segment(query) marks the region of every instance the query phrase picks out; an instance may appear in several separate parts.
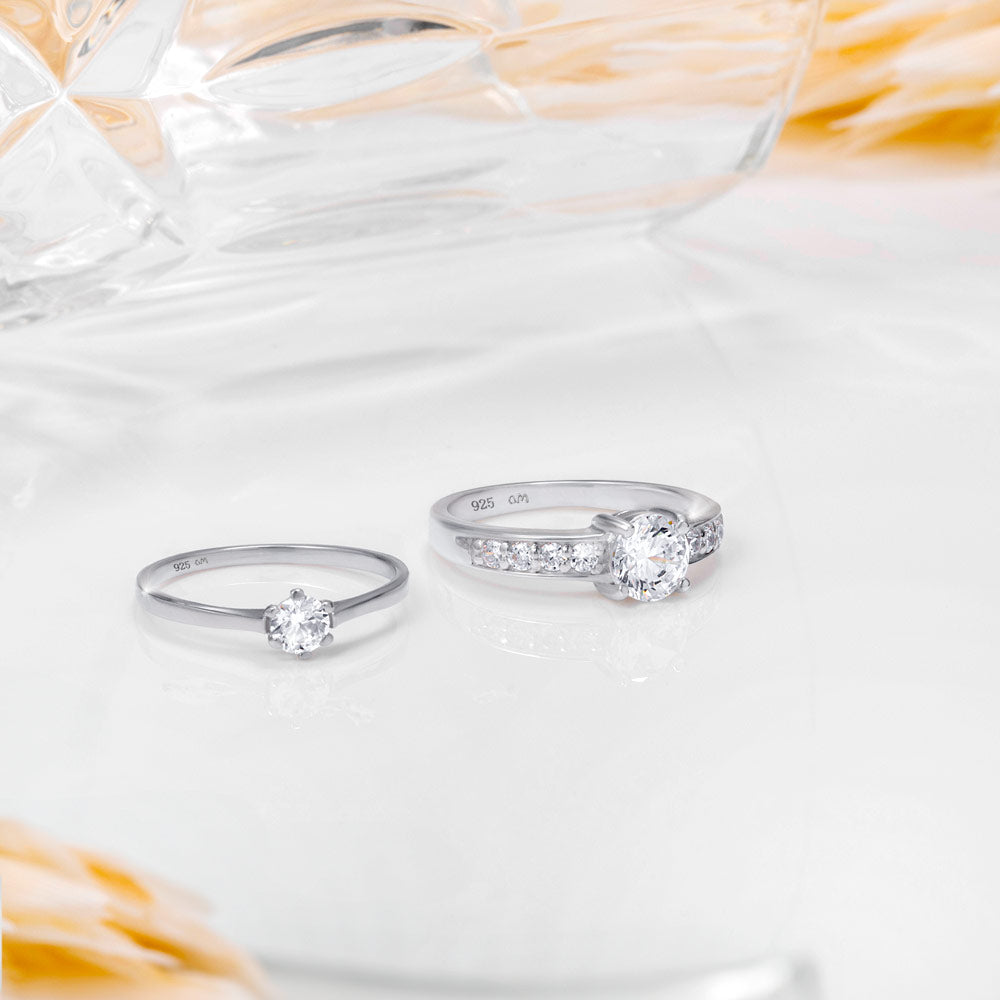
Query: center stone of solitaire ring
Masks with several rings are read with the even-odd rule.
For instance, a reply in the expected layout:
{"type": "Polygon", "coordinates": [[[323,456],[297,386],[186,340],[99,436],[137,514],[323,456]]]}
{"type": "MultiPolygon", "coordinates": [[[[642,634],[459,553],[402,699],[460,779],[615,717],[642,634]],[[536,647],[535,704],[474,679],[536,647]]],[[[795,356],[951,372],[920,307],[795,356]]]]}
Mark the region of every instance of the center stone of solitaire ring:
{"type": "Polygon", "coordinates": [[[668,512],[640,512],[634,514],[618,515],[628,522],[628,529],[612,537],[611,566],[612,574],[622,591],[634,600],[645,602],[659,601],[680,589],[685,589],[690,553],[687,524],[680,518],[668,512]]]}
{"type": "Polygon", "coordinates": [[[287,600],[265,609],[264,616],[265,630],[269,645],[301,658],[321,647],[329,646],[333,641],[333,607],[331,602],[311,597],[300,589],[293,589],[287,600]]]}

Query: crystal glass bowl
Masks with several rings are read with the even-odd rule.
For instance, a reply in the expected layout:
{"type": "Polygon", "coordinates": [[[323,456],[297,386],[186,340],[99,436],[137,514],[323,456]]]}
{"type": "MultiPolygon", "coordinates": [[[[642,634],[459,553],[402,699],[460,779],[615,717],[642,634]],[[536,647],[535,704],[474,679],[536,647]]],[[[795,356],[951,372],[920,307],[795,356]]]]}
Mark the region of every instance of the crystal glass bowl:
{"type": "Polygon", "coordinates": [[[318,0],[296,4],[265,0],[25,0],[0,7],[0,322],[10,323],[97,301],[144,280],[168,281],[175,272],[252,276],[343,259],[613,221],[634,221],[686,210],[721,192],[762,163],[777,136],[812,37],[819,0],[318,0]]]}

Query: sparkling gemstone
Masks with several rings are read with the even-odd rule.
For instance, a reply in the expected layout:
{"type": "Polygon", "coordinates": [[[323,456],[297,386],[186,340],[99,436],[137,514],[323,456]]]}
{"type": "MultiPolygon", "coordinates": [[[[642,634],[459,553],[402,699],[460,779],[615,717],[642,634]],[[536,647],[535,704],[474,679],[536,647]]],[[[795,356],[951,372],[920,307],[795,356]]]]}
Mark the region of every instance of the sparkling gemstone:
{"type": "Polygon", "coordinates": [[[711,553],[717,546],[717,540],[716,527],[714,522],[709,522],[703,527],[702,532],[703,540],[702,545],[704,553],[711,553]]]}
{"type": "Polygon", "coordinates": [[[469,548],[471,558],[473,565],[479,566],[483,565],[483,555],[485,542],[481,539],[473,539],[469,548]]]}
{"type": "Polygon", "coordinates": [[[692,529],[689,534],[689,552],[691,560],[708,553],[705,545],[705,541],[700,530],[692,529]]]}
{"type": "Polygon", "coordinates": [[[612,557],[612,572],[629,597],[639,601],[648,602],[661,600],[676,591],[685,579],[690,559],[690,545],[686,535],[678,533],[678,522],[675,517],[656,513],[641,513],[630,518],[631,528],[629,532],[614,538],[612,557]]]}
{"type": "Polygon", "coordinates": [[[564,572],[569,568],[569,551],[566,545],[555,542],[547,542],[539,546],[538,551],[542,570],[549,573],[564,572]]]}
{"type": "Polygon", "coordinates": [[[521,572],[528,572],[532,570],[535,551],[535,547],[533,543],[525,542],[515,542],[510,544],[508,554],[510,569],[521,572]]]}
{"type": "Polygon", "coordinates": [[[603,565],[604,549],[600,544],[593,542],[581,542],[573,546],[570,560],[572,569],[577,573],[589,575],[598,573],[603,565]]]}
{"type": "Polygon", "coordinates": [[[724,530],[724,521],[721,514],[715,521],[716,529],[717,546],[721,544],[723,540],[725,531],[724,530]]]}
{"type": "Polygon", "coordinates": [[[487,540],[484,544],[482,553],[483,561],[483,565],[492,569],[500,569],[505,568],[508,564],[508,543],[497,540],[487,540]]]}
{"type": "Polygon", "coordinates": [[[300,655],[312,652],[322,645],[325,638],[332,630],[332,616],[327,602],[309,596],[300,590],[294,590],[288,599],[267,609],[265,613],[265,627],[268,638],[289,654],[300,655]]]}

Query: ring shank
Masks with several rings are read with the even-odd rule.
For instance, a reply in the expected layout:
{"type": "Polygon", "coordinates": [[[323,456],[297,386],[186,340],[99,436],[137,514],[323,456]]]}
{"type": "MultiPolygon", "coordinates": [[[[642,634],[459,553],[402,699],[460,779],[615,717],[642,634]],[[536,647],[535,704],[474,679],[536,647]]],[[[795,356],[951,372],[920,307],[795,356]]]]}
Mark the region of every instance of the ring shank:
{"type": "Polygon", "coordinates": [[[689,523],[696,524],[718,515],[721,509],[715,501],[692,491],[675,487],[619,481],[551,481],[515,483],[456,493],[442,501],[448,516],[478,522],[485,518],[517,509],[584,508],[614,512],[638,509],[665,508],[684,516],[689,523]],[[485,512],[471,506],[474,500],[492,497],[498,506],[485,512]]]}
{"type": "MultiPolygon", "coordinates": [[[[431,509],[431,544],[440,555],[459,564],[468,565],[467,551],[460,544],[470,534],[481,534],[480,522],[521,511],[558,508],[581,508],[612,513],[636,510],[665,509],[681,516],[694,528],[721,515],[721,505],[708,497],[685,488],[629,481],[574,480],[509,483],[463,491],[440,499],[431,509]]],[[[588,524],[576,530],[534,529],[490,526],[490,536],[510,541],[525,540],[558,539],[570,543],[599,539],[603,534],[588,524]]]]}
{"type": "Polygon", "coordinates": [[[153,563],[141,570],[136,579],[136,593],[140,605],[156,616],[181,623],[209,627],[255,631],[263,631],[264,609],[218,607],[180,598],[162,592],[159,588],[189,575],[211,570],[241,566],[279,565],[312,566],[370,573],[386,578],[389,582],[357,596],[333,602],[334,621],[339,624],[398,603],[404,595],[408,577],[407,567],[399,560],[387,554],[368,550],[338,546],[274,544],[270,545],[220,547],[196,550],[168,557],[153,563]]]}

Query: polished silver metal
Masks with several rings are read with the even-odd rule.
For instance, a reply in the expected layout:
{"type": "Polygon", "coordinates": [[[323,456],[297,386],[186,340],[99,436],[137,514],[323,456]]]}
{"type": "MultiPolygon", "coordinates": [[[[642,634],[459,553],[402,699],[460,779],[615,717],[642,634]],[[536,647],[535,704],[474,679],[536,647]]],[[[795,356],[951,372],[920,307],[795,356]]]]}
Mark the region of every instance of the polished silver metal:
{"type": "MultiPolygon", "coordinates": [[[[720,504],[702,494],[679,487],[630,481],[574,480],[509,483],[466,490],[440,499],[431,509],[430,539],[433,549],[452,562],[496,573],[592,583],[603,596],[620,601],[631,595],[613,569],[614,546],[634,530],[634,518],[647,514],[664,515],[669,521],[671,537],[677,537],[681,556],[677,563],[685,574],[687,564],[699,561],[718,550],[724,532],[720,504]],[[600,511],[581,529],[553,529],[512,527],[485,523],[494,518],[523,511],[556,508],[582,508],[600,511]],[[600,557],[595,556],[593,546],[600,547],[600,557]],[[578,554],[590,552],[589,561],[578,554]]],[[[687,590],[690,584],[686,576],[676,581],[670,592],[687,590]]],[[[639,600],[659,600],[660,596],[643,596],[639,600]]]]}
{"type": "MultiPolygon", "coordinates": [[[[234,608],[214,606],[180,598],[164,592],[160,588],[188,575],[227,567],[283,564],[302,565],[367,572],[386,578],[388,582],[361,594],[341,600],[319,602],[329,617],[328,629],[318,644],[325,647],[333,642],[332,629],[360,616],[396,605],[405,595],[409,573],[405,564],[394,556],[371,550],[329,545],[268,544],[209,548],[179,554],[156,561],[140,571],[135,581],[138,603],[148,612],[162,618],[189,625],[250,631],[267,635],[268,644],[275,648],[283,648],[283,643],[268,632],[267,620],[279,607],[278,603],[265,608],[234,608]]],[[[305,599],[305,592],[295,587],[289,596],[290,600],[305,599]]]]}

